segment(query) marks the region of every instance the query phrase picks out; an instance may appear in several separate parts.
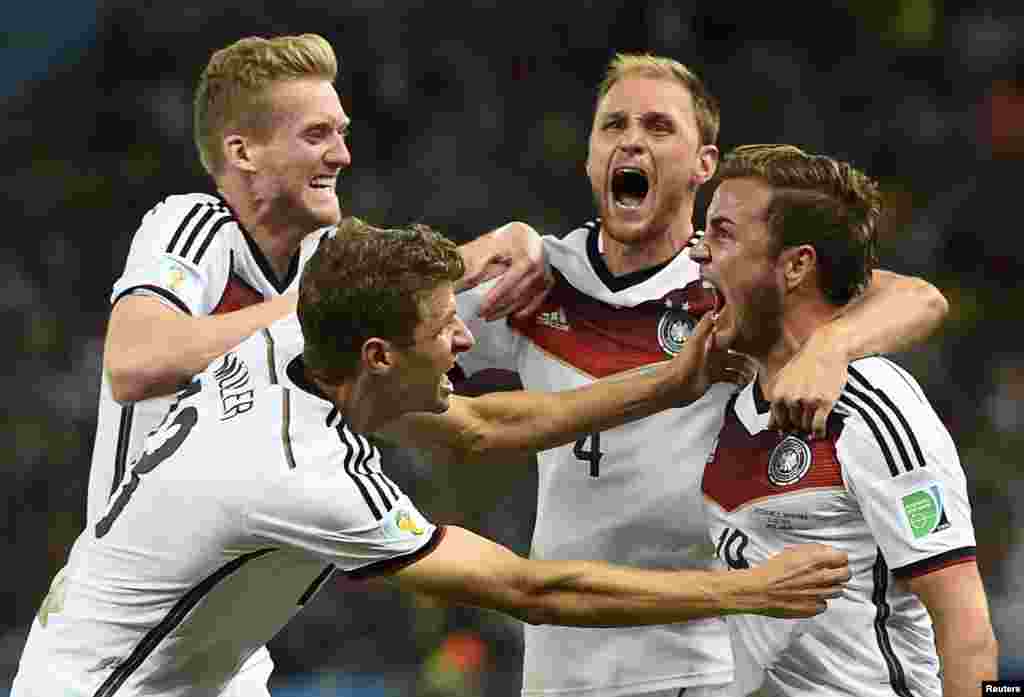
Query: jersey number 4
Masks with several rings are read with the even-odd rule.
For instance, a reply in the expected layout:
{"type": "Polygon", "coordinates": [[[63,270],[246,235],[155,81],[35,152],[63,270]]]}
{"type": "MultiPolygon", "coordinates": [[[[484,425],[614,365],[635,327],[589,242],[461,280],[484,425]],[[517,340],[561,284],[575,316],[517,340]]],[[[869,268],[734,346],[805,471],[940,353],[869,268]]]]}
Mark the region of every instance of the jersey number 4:
{"type": "Polygon", "coordinates": [[[576,458],[590,463],[590,475],[597,478],[600,475],[599,464],[603,454],[600,449],[600,432],[594,432],[574,442],[573,453],[576,458]],[[589,441],[591,447],[587,447],[589,441]]]}
{"type": "Polygon", "coordinates": [[[139,485],[142,476],[150,472],[175,452],[181,445],[198,420],[198,413],[196,407],[190,406],[181,410],[172,421],[164,423],[160,428],[149,435],[146,444],[146,450],[130,470],[127,481],[124,481],[116,497],[105,515],[96,523],[95,532],[97,538],[101,538],[108,533],[113,523],[122,512],[139,485]],[[148,448],[158,443],[152,451],[148,448]]]}

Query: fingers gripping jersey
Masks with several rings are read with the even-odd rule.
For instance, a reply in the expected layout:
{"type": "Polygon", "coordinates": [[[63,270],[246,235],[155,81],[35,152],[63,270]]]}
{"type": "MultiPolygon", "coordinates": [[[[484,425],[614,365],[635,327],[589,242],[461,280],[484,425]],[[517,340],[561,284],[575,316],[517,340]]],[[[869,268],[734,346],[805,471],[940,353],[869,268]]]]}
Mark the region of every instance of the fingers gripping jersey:
{"type": "Polygon", "coordinates": [[[930,619],[920,599],[895,581],[974,559],[975,542],[964,475],[953,442],[912,377],[887,359],[875,357],[856,361],[849,368],[850,379],[829,422],[827,438],[812,441],[767,430],[769,408],[755,383],[741,392],[729,406],[719,440],[702,480],[711,535],[719,560],[733,568],[746,568],[791,545],[809,542],[827,543],[848,553],[853,576],[845,595],[820,616],[798,622],[742,615],[729,617],[739,686],[747,693],[763,682],[767,695],[855,695],[859,697],[941,695],[939,668],[930,619]]]}
{"type": "MultiPolygon", "coordinates": [[[[150,294],[179,311],[195,317],[238,310],[294,289],[300,268],[315,250],[320,234],[310,234],[294,258],[287,277],[279,281],[258,246],[239,224],[222,199],[206,194],[171,195],[147,213],[133,239],[124,271],[114,286],[111,298],[112,305],[126,295],[136,293],[150,294]]],[[[90,471],[86,519],[92,521],[102,511],[128,465],[137,453],[145,434],[155,427],[172,401],[170,397],[161,397],[123,406],[114,401],[105,373],[101,386],[97,431],[90,471]]]]}
{"type": "MultiPolygon", "coordinates": [[[[706,566],[706,529],[700,497],[700,477],[733,387],[717,384],[698,402],[538,454],[538,502],[531,556],[541,559],[597,559],[650,568],[674,569],[706,566]]],[[[524,321],[484,323],[475,316],[486,286],[457,295],[459,313],[478,340],[474,349],[459,356],[459,364],[468,375],[488,367],[517,371],[527,389],[562,391],[668,359],[681,348],[700,315],[714,304],[700,284],[697,266],[683,253],[658,269],[616,278],[609,273],[599,252],[596,223],[571,232],[564,240],[544,237],[545,250],[557,274],[557,284],[535,315],[524,321]]],[[[601,629],[525,626],[524,695],[612,697],[687,686],[720,684],[731,680],[731,661],[724,622],[716,619],[656,627],[601,629]]]]}
{"type": "Polygon", "coordinates": [[[282,337],[278,323],[216,362],[187,390],[159,428],[146,441],[144,450],[105,510],[77,539],[65,569],[54,584],[32,629],[20,665],[14,694],[114,696],[143,694],[217,696],[250,654],[270,639],[320,587],[333,566],[356,577],[375,574],[413,561],[433,549],[441,534],[382,471],[379,450],[363,436],[350,430],[330,403],[310,393],[284,366],[297,364],[272,355],[298,343],[282,337]]]}

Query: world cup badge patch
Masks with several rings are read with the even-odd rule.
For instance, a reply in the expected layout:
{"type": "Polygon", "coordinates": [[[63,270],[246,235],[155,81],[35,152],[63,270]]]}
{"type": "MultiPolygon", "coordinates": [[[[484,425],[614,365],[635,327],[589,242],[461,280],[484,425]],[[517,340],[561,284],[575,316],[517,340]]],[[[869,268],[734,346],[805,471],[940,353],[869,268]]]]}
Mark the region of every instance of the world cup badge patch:
{"type": "Polygon", "coordinates": [[[657,331],[659,344],[664,352],[672,356],[677,355],[687,340],[693,333],[696,323],[692,316],[682,308],[669,308],[662,313],[658,323],[657,331]]]}
{"type": "Polygon", "coordinates": [[[791,485],[801,480],[809,471],[812,461],[812,454],[809,445],[797,436],[788,435],[773,450],[769,458],[768,471],[768,477],[771,484],[780,487],[791,485]]]}

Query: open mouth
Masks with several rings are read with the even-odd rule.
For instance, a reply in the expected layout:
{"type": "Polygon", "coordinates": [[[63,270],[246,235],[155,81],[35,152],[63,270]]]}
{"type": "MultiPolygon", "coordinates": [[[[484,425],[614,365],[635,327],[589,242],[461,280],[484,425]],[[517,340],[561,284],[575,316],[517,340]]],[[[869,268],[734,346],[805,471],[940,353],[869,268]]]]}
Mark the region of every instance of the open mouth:
{"type": "Polygon", "coordinates": [[[614,170],[611,185],[612,197],[614,204],[623,208],[634,209],[641,207],[649,192],[649,181],[646,173],[639,169],[633,168],[621,168],[614,170]]]}
{"type": "Polygon", "coordinates": [[[702,288],[712,296],[713,302],[712,312],[717,313],[723,309],[726,303],[725,295],[710,281],[706,279],[702,279],[702,288]]]}
{"type": "Polygon", "coordinates": [[[318,189],[334,189],[336,184],[336,178],[327,176],[319,176],[312,179],[310,183],[311,188],[318,189]]]}

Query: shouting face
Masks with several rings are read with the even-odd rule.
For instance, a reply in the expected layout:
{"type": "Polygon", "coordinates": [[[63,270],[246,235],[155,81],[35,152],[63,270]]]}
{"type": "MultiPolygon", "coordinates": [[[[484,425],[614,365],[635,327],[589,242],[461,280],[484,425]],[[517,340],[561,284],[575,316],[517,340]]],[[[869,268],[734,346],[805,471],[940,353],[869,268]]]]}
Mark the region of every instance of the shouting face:
{"type": "Polygon", "coordinates": [[[590,137],[587,171],[602,219],[603,229],[615,240],[625,244],[642,242],[675,226],[687,227],[696,189],[713,175],[717,161],[717,147],[701,143],[692,96],[684,85],[672,79],[635,74],[624,76],[616,82],[598,104],[590,137]]]}
{"type": "Polygon", "coordinates": [[[733,349],[756,357],[772,346],[778,337],[784,290],[779,251],[770,234],[768,212],[772,191],[768,184],[756,178],[738,178],[724,180],[715,192],[707,212],[707,227],[704,237],[691,251],[691,258],[700,264],[702,278],[716,288],[724,305],[717,330],[725,343],[733,349]]]}

